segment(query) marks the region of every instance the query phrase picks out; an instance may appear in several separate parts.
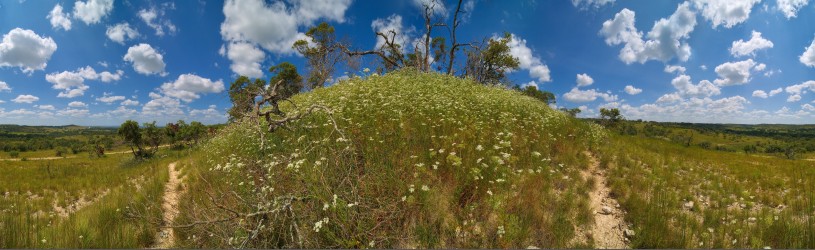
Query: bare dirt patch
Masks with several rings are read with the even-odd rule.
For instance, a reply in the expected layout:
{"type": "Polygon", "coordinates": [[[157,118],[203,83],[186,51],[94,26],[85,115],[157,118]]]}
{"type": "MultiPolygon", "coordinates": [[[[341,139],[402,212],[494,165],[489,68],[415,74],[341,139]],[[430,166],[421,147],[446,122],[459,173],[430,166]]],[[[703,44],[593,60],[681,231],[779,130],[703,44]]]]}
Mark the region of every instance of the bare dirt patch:
{"type": "MultiPolygon", "coordinates": [[[[168,164],[169,173],[169,177],[168,181],[165,185],[165,190],[162,203],[163,217],[163,225],[171,225],[178,214],[178,208],[179,198],[182,192],[179,190],[182,179],[179,177],[180,173],[176,167],[176,162],[168,164]]],[[[163,228],[157,233],[155,244],[153,248],[167,249],[174,247],[174,232],[172,228],[163,228]]]]}
{"type": "Polygon", "coordinates": [[[599,168],[599,162],[588,151],[586,153],[590,160],[589,168],[580,172],[585,181],[593,177],[595,185],[594,189],[589,193],[590,201],[590,206],[594,213],[594,223],[588,229],[588,233],[593,239],[595,248],[606,249],[619,249],[628,248],[627,243],[626,232],[628,232],[629,236],[635,233],[629,230],[624,220],[625,212],[621,210],[618,202],[614,199],[610,197],[610,189],[607,185],[606,170],[599,168]]]}

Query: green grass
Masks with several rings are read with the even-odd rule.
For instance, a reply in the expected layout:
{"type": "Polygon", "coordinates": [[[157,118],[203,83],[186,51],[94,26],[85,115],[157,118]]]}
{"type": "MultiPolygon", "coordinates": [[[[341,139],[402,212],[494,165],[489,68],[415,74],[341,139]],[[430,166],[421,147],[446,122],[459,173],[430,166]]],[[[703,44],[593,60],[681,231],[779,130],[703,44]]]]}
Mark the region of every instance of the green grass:
{"type": "Polygon", "coordinates": [[[637,232],[632,247],[647,248],[759,248],[767,246],[774,248],[815,248],[815,219],[813,215],[815,200],[815,170],[811,162],[706,150],[698,148],[688,148],[662,140],[627,136],[616,136],[602,151],[602,162],[612,171],[609,181],[614,194],[629,213],[626,218],[637,232]],[[683,208],[688,201],[694,202],[692,209],[683,208]]]}
{"type": "Polygon", "coordinates": [[[161,199],[167,177],[167,164],[176,159],[175,152],[162,151],[159,158],[135,163],[128,154],[114,155],[98,159],[79,158],[42,161],[3,162],[0,166],[4,174],[0,176],[4,195],[0,204],[0,247],[5,248],[138,248],[150,246],[158,229],[155,223],[159,222],[161,217],[161,199]],[[81,198],[94,201],[62,218],[54,206],[66,207],[81,198]]]}
{"type": "Polygon", "coordinates": [[[177,231],[183,247],[238,247],[249,237],[246,247],[354,248],[359,247],[399,248],[406,247],[524,248],[531,245],[542,247],[571,247],[576,228],[588,225],[588,189],[579,172],[587,166],[586,152],[592,140],[599,140],[601,130],[551,109],[544,103],[503,88],[482,86],[467,80],[436,74],[423,74],[406,70],[385,75],[354,79],[293,97],[296,108],[284,103],[285,110],[302,110],[315,103],[331,108],[333,115],[318,112],[273,133],[262,133],[249,121],[232,124],[224,129],[205,146],[189,175],[202,177],[190,182],[190,191],[182,202],[181,224],[227,217],[230,213],[212,207],[217,203],[244,214],[284,207],[282,199],[291,196],[303,199],[292,203],[291,210],[221,223],[205,224],[177,231]],[[330,117],[336,120],[339,131],[334,130],[330,117]]]}

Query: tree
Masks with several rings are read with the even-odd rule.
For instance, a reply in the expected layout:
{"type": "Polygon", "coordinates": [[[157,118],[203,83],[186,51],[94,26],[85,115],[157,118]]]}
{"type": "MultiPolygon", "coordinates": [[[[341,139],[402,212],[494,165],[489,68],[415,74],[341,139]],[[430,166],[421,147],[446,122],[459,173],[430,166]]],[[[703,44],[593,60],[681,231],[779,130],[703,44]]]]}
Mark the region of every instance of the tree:
{"type": "Polygon", "coordinates": [[[144,138],[148,145],[150,145],[154,154],[158,149],[158,147],[161,143],[163,139],[163,135],[160,130],[156,125],[155,120],[151,123],[143,123],[143,132],[144,138]]]}
{"type": "MultiPolygon", "coordinates": [[[[422,2],[423,11],[423,15],[425,23],[425,31],[423,44],[424,48],[420,51],[418,48],[414,49],[414,53],[417,54],[417,68],[423,71],[430,71],[431,38],[432,32],[435,27],[447,26],[446,24],[432,20],[436,11],[434,10],[437,6],[437,0],[431,0],[422,2]]],[[[439,45],[437,39],[433,38],[433,43],[437,43],[436,48],[442,50],[437,54],[444,55],[444,40],[441,40],[439,45]]],[[[439,61],[443,60],[438,58],[434,60],[439,61]]]]}
{"type": "Polygon", "coordinates": [[[175,144],[177,142],[179,133],[179,127],[177,124],[169,123],[165,126],[164,131],[165,135],[168,140],[171,144],[175,144]]]}
{"type": "MultiPolygon", "coordinates": [[[[271,78],[269,82],[271,84],[281,83],[281,87],[279,90],[281,95],[287,98],[295,94],[299,93],[303,86],[303,81],[302,77],[298,74],[297,69],[294,65],[288,62],[283,62],[279,64],[270,68],[269,71],[276,75],[271,78]]],[[[254,95],[252,101],[257,94],[256,91],[254,95]]]]}
{"type": "Polygon", "coordinates": [[[137,122],[132,120],[127,120],[122,124],[118,130],[118,135],[122,137],[125,142],[130,146],[131,150],[136,158],[141,158],[144,154],[142,146],[142,137],[141,130],[137,122]]]}
{"type": "Polygon", "coordinates": [[[308,65],[309,72],[306,81],[310,90],[324,86],[334,73],[336,64],[346,59],[349,56],[342,50],[345,46],[336,39],[334,27],[324,22],[323,22],[309,29],[306,33],[308,40],[304,39],[298,40],[294,43],[293,48],[306,58],[308,65]],[[308,41],[313,42],[313,47],[308,41]]]}
{"type": "Polygon", "coordinates": [[[205,126],[201,123],[197,121],[192,121],[188,127],[187,128],[187,133],[192,140],[193,140],[195,144],[199,144],[198,143],[201,138],[207,131],[206,126],[205,126]]]}
{"type": "Polygon", "coordinates": [[[550,92],[546,91],[539,90],[537,87],[533,86],[527,86],[521,90],[518,88],[523,94],[532,97],[541,101],[547,104],[547,105],[556,103],[556,98],[554,94],[550,92]]]}
{"type": "Polygon", "coordinates": [[[511,55],[509,45],[508,45],[512,38],[511,33],[505,33],[503,37],[499,38],[490,38],[485,48],[480,48],[476,46],[467,53],[467,60],[465,68],[465,76],[484,84],[497,84],[505,82],[505,73],[510,70],[516,70],[519,66],[519,59],[511,55]]]}
{"type": "Polygon", "coordinates": [[[452,76],[453,72],[453,68],[456,52],[460,47],[467,46],[472,46],[472,43],[457,43],[456,36],[456,30],[460,23],[459,16],[461,13],[465,13],[461,9],[462,4],[462,0],[459,0],[456,9],[450,31],[451,44],[449,52],[449,61],[447,67],[447,74],[452,76]]]}
{"type": "Polygon", "coordinates": [[[233,82],[230,85],[229,93],[230,99],[233,105],[228,111],[229,119],[230,122],[235,121],[239,119],[252,110],[254,100],[253,99],[254,95],[267,83],[262,79],[256,79],[253,83],[247,76],[240,76],[233,82]]]}
{"type": "Polygon", "coordinates": [[[610,109],[602,108],[600,110],[600,118],[603,125],[608,127],[612,127],[616,126],[619,121],[623,120],[623,118],[621,114],[620,113],[619,109],[615,108],[610,109]]]}
{"type": "Polygon", "coordinates": [[[568,109],[564,107],[559,110],[563,112],[567,114],[568,114],[573,117],[576,117],[577,114],[581,113],[581,111],[583,111],[578,108],[574,108],[568,109]]]}

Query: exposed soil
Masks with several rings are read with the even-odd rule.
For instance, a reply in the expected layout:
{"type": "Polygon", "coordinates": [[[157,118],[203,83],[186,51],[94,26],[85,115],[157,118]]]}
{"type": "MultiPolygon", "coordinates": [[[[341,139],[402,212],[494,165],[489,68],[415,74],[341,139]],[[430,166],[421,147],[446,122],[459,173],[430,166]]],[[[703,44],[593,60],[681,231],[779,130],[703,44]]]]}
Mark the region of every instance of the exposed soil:
{"type": "Polygon", "coordinates": [[[582,177],[586,180],[593,176],[595,180],[595,188],[589,193],[590,201],[590,206],[594,213],[594,224],[588,228],[588,232],[591,236],[594,242],[594,247],[602,249],[619,249],[628,248],[626,236],[624,233],[628,228],[624,220],[625,212],[619,208],[619,203],[614,199],[610,197],[610,189],[607,185],[606,170],[599,168],[599,162],[590,153],[586,152],[590,160],[589,168],[581,172],[582,177]]]}
{"type": "MultiPolygon", "coordinates": [[[[163,225],[171,225],[178,214],[178,205],[181,192],[179,188],[182,181],[179,177],[179,172],[176,168],[176,162],[168,164],[169,172],[169,177],[168,181],[165,185],[165,190],[162,203],[163,217],[163,225]]],[[[157,233],[155,244],[153,248],[167,249],[174,247],[174,232],[172,228],[163,228],[157,233]]]]}

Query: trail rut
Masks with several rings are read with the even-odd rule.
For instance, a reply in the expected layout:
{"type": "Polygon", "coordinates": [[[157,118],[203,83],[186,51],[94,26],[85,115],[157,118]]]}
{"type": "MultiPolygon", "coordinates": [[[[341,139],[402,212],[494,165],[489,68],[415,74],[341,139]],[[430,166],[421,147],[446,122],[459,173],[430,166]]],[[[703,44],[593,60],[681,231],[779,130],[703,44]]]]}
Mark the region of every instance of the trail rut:
{"type": "MultiPolygon", "coordinates": [[[[178,214],[178,204],[181,193],[178,189],[182,181],[179,177],[180,172],[176,168],[176,162],[168,164],[169,174],[168,182],[165,185],[165,190],[162,203],[163,217],[163,225],[171,225],[178,214]]],[[[156,240],[153,248],[167,249],[174,247],[174,232],[172,228],[162,228],[160,232],[156,235],[156,240]]]]}
{"type": "Polygon", "coordinates": [[[624,220],[624,212],[619,207],[619,203],[610,196],[610,189],[607,185],[606,170],[599,168],[599,163],[595,157],[588,152],[586,153],[590,160],[589,168],[581,172],[581,176],[586,180],[593,176],[595,180],[595,187],[590,193],[590,205],[594,215],[594,223],[588,229],[594,241],[594,247],[601,249],[619,249],[628,248],[625,232],[628,228],[624,220]]]}

